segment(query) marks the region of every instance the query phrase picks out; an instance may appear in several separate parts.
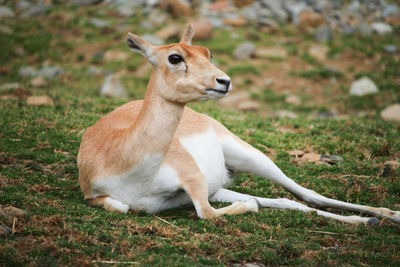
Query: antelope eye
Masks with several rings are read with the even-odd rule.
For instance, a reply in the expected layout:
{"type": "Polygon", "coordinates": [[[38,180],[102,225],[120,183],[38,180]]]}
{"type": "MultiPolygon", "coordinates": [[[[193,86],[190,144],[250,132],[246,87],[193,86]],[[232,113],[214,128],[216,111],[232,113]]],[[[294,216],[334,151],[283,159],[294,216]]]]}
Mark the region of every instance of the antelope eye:
{"type": "Polygon", "coordinates": [[[173,54],[169,56],[168,59],[171,64],[177,64],[184,61],[183,57],[177,54],[173,54]]]}

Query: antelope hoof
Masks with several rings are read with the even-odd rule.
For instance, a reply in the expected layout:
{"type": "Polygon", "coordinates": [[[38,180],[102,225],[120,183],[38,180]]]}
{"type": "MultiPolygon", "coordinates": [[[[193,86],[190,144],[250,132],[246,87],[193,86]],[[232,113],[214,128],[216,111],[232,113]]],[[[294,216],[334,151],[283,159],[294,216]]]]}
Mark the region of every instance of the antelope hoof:
{"type": "Polygon", "coordinates": [[[245,202],[251,206],[251,210],[249,211],[254,212],[259,212],[261,210],[262,206],[260,202],[255,198],[252,198],[245,202]]]}
{"type": "Polygon", "coordinates": [[[368,220],[367,224],[373,226],[378,226],[379,224],[379,220],[377,218],[373,217],[372,217],[368,220]]]}

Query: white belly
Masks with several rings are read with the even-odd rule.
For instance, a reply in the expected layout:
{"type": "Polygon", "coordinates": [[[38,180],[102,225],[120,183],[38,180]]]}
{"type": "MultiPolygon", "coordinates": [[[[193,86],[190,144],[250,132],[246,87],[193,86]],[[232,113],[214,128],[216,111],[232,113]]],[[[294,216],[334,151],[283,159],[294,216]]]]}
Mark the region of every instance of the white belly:
{"type": "MultiPolygon", "coordinates": [[[[129,206],[131,210],[143,210],[149,213],[154,213],[169,208],[191,204],[190,198],[182,196],[181,183],[177,173],[168,163],[163,162],[158,170],[157,169],[164,158],[160,155],[149,155],[144,158],[143,162],[131,170],[123,174],[116,176],[96,179],[92,188],[92,196],[94,197],[107,195],[129,206]],[[175,204],[173,199],[179,193],[179,205],[175,204]]],[[[214,131],[211,127],[207,132],[189,137],[182,138],[179,140],[182,145],[191,155],[196,162],[201,172],[206,179],[208,186],[208,195],[212,195],[230,181],[226,170],[222,147],[214,131]]]]}
{"type": "Polygon", "coordinates": [[[183,146],[192,156],[196,162],[201,172],[204,176],[208,184],[208,192],[209,196],[215,193],[219,189],[228,184],[230,180],[226,169],[222,146],[214,130],[210,127],[205,133],[178,139],[183,146]]]}

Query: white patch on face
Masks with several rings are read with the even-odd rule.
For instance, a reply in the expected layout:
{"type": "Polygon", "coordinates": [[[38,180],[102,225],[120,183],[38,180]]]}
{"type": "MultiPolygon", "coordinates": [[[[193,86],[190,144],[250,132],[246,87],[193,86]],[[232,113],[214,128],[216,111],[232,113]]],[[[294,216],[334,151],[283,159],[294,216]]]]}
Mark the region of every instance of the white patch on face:
{"type": "Polygon", "coordinates": [[[173,51],[172,51],[168,54],[167,61],[167,65],[170,70],[174,72],[176,71],[180,71],[181,70],[186,71],[187,67],[185,61],[181,62],[177,64],[171,64],[168,59],[169,56],[174,54],[181,55],[180,53],[173,51]]]}

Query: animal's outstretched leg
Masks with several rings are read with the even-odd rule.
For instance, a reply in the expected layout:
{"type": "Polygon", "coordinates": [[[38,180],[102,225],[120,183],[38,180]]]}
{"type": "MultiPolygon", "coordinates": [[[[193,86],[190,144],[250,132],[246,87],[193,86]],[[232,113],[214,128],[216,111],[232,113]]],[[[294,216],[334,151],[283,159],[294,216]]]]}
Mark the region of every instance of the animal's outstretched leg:
{"type": "Polygon", "coordinates": [[[282,209],[297,210],[305,212],[315,212],[319,215],[325,217],[335,219],[342,222],[353,224],[358,224],[362,223],[367,224],[378,224],[378,220],[374,217],[368,218],[357,216],[345,216],[339,215],[332,213],[323,211],[309,207],[301,203],[291,200],[285,198],[275,199],[256,197],[249,195],[236,192],[226,189],[219,189],[210,199],[211,202],[228,202],[247,201],[256,198],[262,207],[266,207],[282,209]]]}

